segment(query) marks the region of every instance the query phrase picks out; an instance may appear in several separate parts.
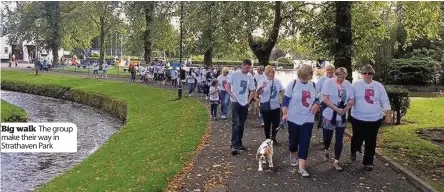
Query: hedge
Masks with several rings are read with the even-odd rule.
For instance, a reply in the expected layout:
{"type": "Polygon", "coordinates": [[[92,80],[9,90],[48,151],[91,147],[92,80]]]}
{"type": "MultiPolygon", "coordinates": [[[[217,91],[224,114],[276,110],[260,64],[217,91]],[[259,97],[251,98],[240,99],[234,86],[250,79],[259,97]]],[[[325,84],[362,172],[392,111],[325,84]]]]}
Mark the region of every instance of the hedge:
{"type": "Polygon", "coordinates": [[[26,93],[45,96],[50,97],[73,101],[79,103],[91,106],[104,111],[117,118],[118,118],[124,122],[126,122],[127,118],[127,106],[124,102],[114,98],[96,93],[82,91],[69,88],[57,85],[51,85],[33,84],[21,82],[5,80],[2,80],[2,89],[13,91],[26,93]]]}
{"type": "Polygon", "coordinates": [[[396,125],[399,125],[401,121],[401,118],[406,115],[409,108],[410,108],[410,104],[409,91],[399,86],[386,86],[386,90],[389,98],[393,113],[393,118],[396,125]]]}

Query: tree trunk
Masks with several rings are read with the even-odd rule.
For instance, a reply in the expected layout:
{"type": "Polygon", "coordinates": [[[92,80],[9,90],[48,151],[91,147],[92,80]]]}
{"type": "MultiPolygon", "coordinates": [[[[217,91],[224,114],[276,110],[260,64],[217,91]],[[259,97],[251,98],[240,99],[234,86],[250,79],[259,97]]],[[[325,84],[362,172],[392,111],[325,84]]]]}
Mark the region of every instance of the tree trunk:
{"type": "Polygon", "coordinates": [[[152,42],[152,33],[153,21],[154,3],[156,2],[144,2],[144,6],[145,22],[146,27],[144,41],[144,55],[146,63],[149,64],[151,63],[152,47],[153,43],[152,42]]]}
{"type": "Polygon", "coordinates": [[[213,66],[212,65],[212,55],[213,49],[211,48],[207,50],[206,50],[204,54],[204,66],[209,67],[213,66]]]}
{"type": "Polygon", "coordinates": [[[264,66],[269,65],[269,59],[272,51],[277,41],[277,39],[279,35],[279,31],[281,24],[282,20],[281,13],[281,1],[277,1],[274,8],[274,20],[272,29],[270,35],[266,43],[254,41],[251,32],[249,32],[248,37],[249,46],[259,61],[259,65],[260,65],[264,66]]]}
{"type": "Polygon", "coordinates": [[[334,64],[337,67],[346,67],[348,75],[347,76],[347,80],[352,81],[352,66],[351,59],[353,42],[352,42],[351,19],[351,14],[352,2],[348,1],[335,1],[336,9],[336,33],[338,41],[336,45],[336,50],[334,64]]]}
{"type": "Polygon", "coordinates": [[[51,34],[51,38],[49,39],[48,40],[48,45],[51,49],[53,54],[53,61],[54,65],[59,63],[59,59],[58,50],[60,49],[61,39],[60,30],[61,32],[60,25],[61,21],[60,10],[60,2],[58,1],[47,1],[49,2],[44,2],[47,20],[48,20],[49,28],[51,34]]]}
{"type": "Polygon", "coordinates": [[[105,28],[102,17],[101,19],[100,36],[100,50],[99,65],[101,66],[104,62],[104,48],[105,34],[106,36],[105,32],[105,28]]]}

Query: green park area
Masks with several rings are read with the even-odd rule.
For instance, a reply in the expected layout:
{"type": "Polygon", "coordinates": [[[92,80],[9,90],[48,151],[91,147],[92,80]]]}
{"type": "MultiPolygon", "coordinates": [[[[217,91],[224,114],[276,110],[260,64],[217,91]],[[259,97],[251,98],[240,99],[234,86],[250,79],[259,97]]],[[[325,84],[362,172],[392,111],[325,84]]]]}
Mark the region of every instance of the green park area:
{"type": "Polygon", "coordinates": [[[22,109],[3,100],[1,100],[1,122],[22,122],[27,120],[27,116],[26,112],[22,109]]]}
{"type": "Polygon", "coordinates": [[[444,191],[444,186],[440,183],[444,174],[444,97],[439,98],[411,98],[411,106],[401,125],[391,126],[384,126],[380,133],[379,144],[382,149],[384,154],[388,155],[389,157],[415,173],[429,182],[441,191],[444,191]]]}
{"type": "MultiPolygon", "coordinates": [[[[186,99],[179,102],[172,99],[177,96],[176,92],[158,88],[120,82],[112,82],[47,74],[41,74],[37,76],[31,73],[7,71],[1,71],[2,86],[16,87],[20,89],[15,91],[33,93],[39,89],[48,89],[39,93],[49,96],[61,90],[77,92],[77,98],[81,100],[90,98],[85,93],[97,94],[112,98],[108,104],[120,101],[127,104],[126,124],[93,154],[67,172],[41,187],[36,191],[155,191],[163,191],[167,186],[167,181],[179,172],[186,161],[190,160],[204,133],[207,123],[207,112],[205,106],[201,104],[194,98],[186,99]]],[[[5,107],[8,111],[11,106],[2,104],[2,114],[5,107]]]]}

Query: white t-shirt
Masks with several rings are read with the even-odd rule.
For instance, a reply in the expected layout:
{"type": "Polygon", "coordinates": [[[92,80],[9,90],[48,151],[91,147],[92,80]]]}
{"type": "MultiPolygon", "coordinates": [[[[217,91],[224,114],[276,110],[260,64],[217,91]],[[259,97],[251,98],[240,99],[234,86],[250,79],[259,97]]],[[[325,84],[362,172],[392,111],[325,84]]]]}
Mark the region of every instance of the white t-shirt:
{"type": "Polygon", "coordinates": [[[108,64],[106,62],[102,64],[102,70],[105,71],[108,69],[108,64]]]}
{"type": "Polygon", "coordinates": [[[186,82],[191,83],[197,83],[195,81],[197,78],[196,74],[193,72],[192,71],[191,75],[188,75],[187,79],[188,77],[188,81],[186,82]]]}
{"type": "Polygon", "coordinates": [[[295,81],[291,81],[287,87],[284,95],[291,98],[289,102],[287,116],[288,114],[288,120],[298,125],[302,125],[305,123],[314,123],[314,118],[315,114],[312,113],[312,107],[317,97],[315,88],[312,81],[309,81],[307,84],[301,83],[298,79],[293,89],[292,87],[295,81]]]}
{"type": "Polygon", "coordinates": [[[99,65],[96,63],[94,63],[93,66],[93,70],[99,70],[99,65]]]}
{"type": "Polygon", "coordinates": [[[260,81],[259,81],[257,85],[258,88],[257,89],[262,86],[264,82],[266,82],[266,86],[263,89],[263,91],[260,97],[260,101],[261,103],[270,101],[270,107],[271,109],[275,109],[280,108],[279,99],[279,92],[284,89],[280,81],[281,80],[276,79],[272,80],[264,79],[260,81]],[[273,85],[273,88],[270,87],[273,85]],[[271,93],[271,97],[270,95],[271,93]]]}
{"type": "Polygon", "coordinates": [[[229,83],[231,87],[231,91],[233,94],[235,98],[230,98],[232,102],[238,102],[241,106],[245,106],[249,103],[248,102],[249,91],[251,91],[255,90],[255,87],[253,78],[251,75],[243,74],[240,70],[232,73],[229,77],[228,83],[229,83]]]}
{"type": "Polygon", "coordinates": [[[218,79],[219,85],[219,90],[224,91],[225,91],[225,86],[227,83],[229,79],[229,78],[228,74],[227,76],[220,75],[217,79],[218,79]]]}
{"type": "MultiPolygon", "coordinates": [[[[258,83],[263,80],[266,79],[266,76],[262,74],[257,73],[254,75],[254,79],[256,80],[256,83],[258,83]]],[[[257,86],[260,86],[260,84],[257,84],[257,86]]]]}
{"type": "Polygon", "coordinates": [[[174,70],[172,70],[171,73],[171,77],[172,79],[176,79],[177,77],[177,72],[174,70]]]}
{"type": "MultiPolygon", "coordinates": [[[[330,79],[332,79],[326,76],[323,76],[317,80],[316,85],[316,89],[317,93],[320,93],[324,84],[326,81],[326,80],[330,79]]],[[[322,99],[321,95],[320,98],[322,99]]]]}
{"type": "MultiPolygon", "coordinates": [[[[328,95],[331,102],[337,106],[339,105],[340,99],[339,95],[342,88],[342,96],[341,98],[343,102],[344,100],[344,104],[347,104],[347,101],[354,98],[353,89],[351,84],[348,80],[344,80],[344,81],[341,86],[336,83],[336,78],[333,78],[326,80],[321,91],[321,95],[320,99],[322,100],[324,95],[328,95]]],[[[331,120],[333,115],[333,111],[334,110],[329,107],[328,107],[323,110],[322,116],[329,120],[331,120]]],[[[336,115],[336,120],[341,121],[342,117],[340,115],[336,115]]],[[[349,113],[346,113],[346,118],[348,114],[349,113]]]]}
{"type": "Polygon", "coordinates": [[[209,90],[210,96],[210,100],[213,101],[218,101],[219,99],[219,93],[218,91],[214,91],[217,89],[213,86],[211,86],[209,90]]]}
{"type": "Polygon", "coordinates": [[[381,83],[373,80],[370,84],[366,84],[363,80],[360,80],[355,82],[352,85],[355,98],[355,103],[353,107],[351,112],[353,117],[359,120],[366,121],[377,121],[383,117],[382,112],[382,108],[384,111],[391,110],[389,99],[387,93],[385,89],[381,83]]]}

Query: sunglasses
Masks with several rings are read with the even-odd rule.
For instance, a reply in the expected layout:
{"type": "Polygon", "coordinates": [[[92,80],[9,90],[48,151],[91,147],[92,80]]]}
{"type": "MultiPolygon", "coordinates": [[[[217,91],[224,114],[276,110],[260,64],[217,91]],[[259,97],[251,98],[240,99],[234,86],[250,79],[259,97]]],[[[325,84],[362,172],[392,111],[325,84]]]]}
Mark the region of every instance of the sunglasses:
{"type": "Polygon", "coordinates": [[[363,72],[362,75],[373,75],[373,73],[369,72],[363,72]]]}

